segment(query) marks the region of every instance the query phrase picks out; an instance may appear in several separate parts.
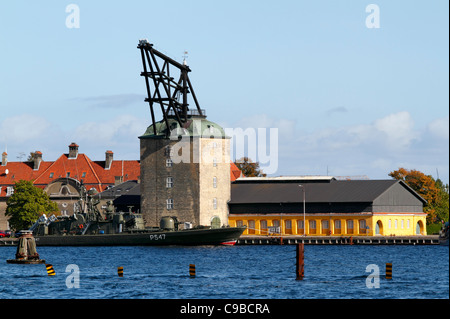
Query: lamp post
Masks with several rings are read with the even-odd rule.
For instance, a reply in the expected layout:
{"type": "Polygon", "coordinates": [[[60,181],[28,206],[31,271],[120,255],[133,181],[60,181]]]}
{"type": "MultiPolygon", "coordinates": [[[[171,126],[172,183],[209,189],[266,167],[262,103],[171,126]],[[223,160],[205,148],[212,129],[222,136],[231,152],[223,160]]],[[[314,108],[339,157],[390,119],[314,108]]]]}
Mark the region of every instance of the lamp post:
{"type": "Polygon", "coordinates": [[[305,189],[304,185],[297,185],[302,188],[303,194],[303,207],[304,223],[304,232],[303,236],[306,236],[306,219],[305,202],[305,189]]]}

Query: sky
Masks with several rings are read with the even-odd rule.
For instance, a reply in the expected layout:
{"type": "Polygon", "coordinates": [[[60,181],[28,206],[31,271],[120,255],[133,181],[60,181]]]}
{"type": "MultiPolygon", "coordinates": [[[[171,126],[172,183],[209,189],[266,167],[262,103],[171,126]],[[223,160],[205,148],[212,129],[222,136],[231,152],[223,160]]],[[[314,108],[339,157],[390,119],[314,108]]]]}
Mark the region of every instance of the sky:
{"type": "Polygon", "coordinates": [[[144,102],[145,88],[138,44],[139,39],[146,38],[158,50],[180,62],[187,50],[187,62],[192,71],[189,75],[197,97],[209,120],[231,129],[242,128],[270,134],[270,128],[277,129],[277,145],[260,151],[268,153],[272,165],[267,165],[257,153],[257,159],[271,176],[294,175],[366,176],[371,179],[387,179],[390,172],[399,168],[416,169],[449,183],[449,32],[448,1],[380,1],[376,0],[258,1],[248,0],[208,1],[204,0],[130,1],[22,1],[0,2],[0,152],[7,151],[9,161],[25,160],[29,153],[38,150],[42,152],[44,160],[55,161],[75,141],[92,160],[104,160],[106,150],[113,150],[115,159],[139,159],[139,138],[151,123],[148,104],[144,102]],[[373,3],[379,10],[365,9],[373,3]]]}

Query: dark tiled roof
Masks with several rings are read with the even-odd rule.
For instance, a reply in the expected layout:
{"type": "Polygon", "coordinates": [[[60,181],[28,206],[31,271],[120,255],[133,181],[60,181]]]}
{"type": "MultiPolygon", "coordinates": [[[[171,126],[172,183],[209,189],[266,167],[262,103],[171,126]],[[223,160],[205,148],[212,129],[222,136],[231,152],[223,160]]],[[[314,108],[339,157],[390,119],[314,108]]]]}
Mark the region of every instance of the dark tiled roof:
{"type": "MultiPolygon", "coordinates": [[[[405,184],[396,180],[356,180],[344,181],[332,180],[331,182],[325,183],[318,183],[304,184],[305,190],[306,201],[310,203],[338,203],[363,202],[368,203],[372,202],[396,183],[401,183],[410,191],[414,192],[405,184]]],[[[231,184],[231,199],[230,204],[283,203],[301,203],[303,200],[303,195],[302,188],[296,183],[256,183],[242,184],[231,184]]]]}

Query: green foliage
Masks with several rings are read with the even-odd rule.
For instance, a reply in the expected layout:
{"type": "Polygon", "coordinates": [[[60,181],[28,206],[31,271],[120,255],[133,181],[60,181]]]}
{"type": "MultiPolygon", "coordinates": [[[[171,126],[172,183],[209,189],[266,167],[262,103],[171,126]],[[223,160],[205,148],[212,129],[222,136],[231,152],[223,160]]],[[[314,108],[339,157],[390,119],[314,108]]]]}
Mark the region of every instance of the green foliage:
{"type": "Polygon", "coordinates": [[[21,181],[16,182],[14,188],[14,194],[9,197],[7,203],[7,207],[5,215],[8,217],[8,221],[11,228],[16,231],[19,231],[23,229],[28,229],[43,213],[47,214],[56,213],[58,210],[57,204],[51,201],[49,197],[42,189],[35,187],[31,181],[19,180],[21,181]]]}
{"type": "Polygon", "coordinates": [[[428,175],[416,170],[409,170],[402,168],[401,168],[388,174],[395,179],[404,181],[423,198],[427,201],[427,205],[424,206],[424,212],[427,213],[427,224],[439,222],[443,220],[448,221],[449,215],[449,185],[444,185],[440,179],[435,180],[432,176],[428,175]]]}

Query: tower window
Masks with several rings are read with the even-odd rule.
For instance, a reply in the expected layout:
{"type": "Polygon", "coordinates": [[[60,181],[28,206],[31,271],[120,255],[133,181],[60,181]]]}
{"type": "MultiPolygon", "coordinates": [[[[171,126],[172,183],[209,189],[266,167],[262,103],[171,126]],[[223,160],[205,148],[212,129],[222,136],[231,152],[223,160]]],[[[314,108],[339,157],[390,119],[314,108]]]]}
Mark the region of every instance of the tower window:
{"type": "Polygon", "coordinates": [[[217,177],[213,177],[213,187],[216,188],[217,188],[217,177]]]}
{"type": "Polygon", "coordinates": [[[174,153],[173,148],[170,146],[166,146],[165,151],[165,156],[169,157],[173,157],[174,153]]]}
{"type": "Polygon", "coordinates": [[[166,206],[168,210],[172,210],[174,208],[174,204],[173,199],[167,199],[166,202],[166,206]]]}
{"type": "Polygon", "coordinates": [[[172,188],[173,186],[173,177],[167,177],[166,182],[166,188],[172,188]]]}
{"type": "Polygon", "coordinates": [[[217,198],[213,198],[213,209],[217,209],[217,198]]]}
{"type": "Polygon", "coordinates": [[[168,158],[167,160],[166,158],[166,167],[168,167],[168,168],[173,166],[173,162],[172,159],[168,158]]]}

